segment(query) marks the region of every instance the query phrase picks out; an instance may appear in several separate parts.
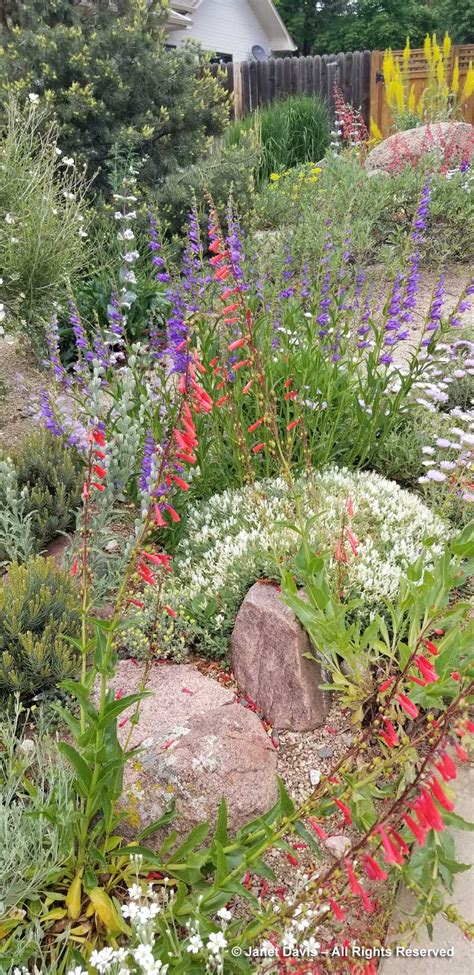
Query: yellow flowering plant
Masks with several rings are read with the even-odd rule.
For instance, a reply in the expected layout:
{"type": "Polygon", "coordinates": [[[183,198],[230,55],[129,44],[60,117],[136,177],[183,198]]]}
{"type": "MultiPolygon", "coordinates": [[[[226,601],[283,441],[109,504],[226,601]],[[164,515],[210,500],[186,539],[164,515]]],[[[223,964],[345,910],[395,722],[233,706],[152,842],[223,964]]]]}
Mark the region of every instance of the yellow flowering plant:
{"type": "Polygon", "coordinates": [[[464,105],[474,92],[474,69],[471,61],[462,86],[460,80],[459,56],[453,57],[451,37],[446,33],[441,45],[437,41],[436,34],[426,35],[423,47],[424,56],[427,66],[427,83],[421,94],[417,93],[415,85],[411,80],[412,51],[408,37],[401,57],[395,57],[391,49],[384,51],[383,70],[387,103],[397,130],[407,129],[422,124],[462,118],[464,105]]]}

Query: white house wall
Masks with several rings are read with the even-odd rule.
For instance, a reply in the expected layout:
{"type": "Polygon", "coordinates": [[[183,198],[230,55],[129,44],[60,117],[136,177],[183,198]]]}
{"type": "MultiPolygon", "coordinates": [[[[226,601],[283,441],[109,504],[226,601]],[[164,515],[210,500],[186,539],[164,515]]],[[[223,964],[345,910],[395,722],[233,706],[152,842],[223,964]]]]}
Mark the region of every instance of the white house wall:
{"type": "Polygon", "coordinates": [[[193,27],[188,31],[174,31],[170,36],[170,42],[175,43],[192,38],[200,42],[204,49],[232,55],[235,61],[244,61],[250,56],[252,47],[257,44],[268,49],[271,41],[246,0],[203,0],[201,6],[192,13],[193,27]]]}

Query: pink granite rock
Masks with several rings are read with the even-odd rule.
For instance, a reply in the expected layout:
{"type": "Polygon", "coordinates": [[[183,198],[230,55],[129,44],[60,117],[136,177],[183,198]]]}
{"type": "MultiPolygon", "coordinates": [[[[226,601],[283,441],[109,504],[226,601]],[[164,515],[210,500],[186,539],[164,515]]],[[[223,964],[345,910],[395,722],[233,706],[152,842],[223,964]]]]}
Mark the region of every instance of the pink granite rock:
{"type": "Polygon", "coordinates": [[[267,718],[278,730],[304,731],[314,729],[323,723],[330,707],[330,695],[318,689],[323,680],[320,667],[316,662],[306,658],[304,654],[311,651],[311,645],[308,637],[292,611],[284,602],[277,588],[257,583],[248,592],[238,613],[231,641],[231,662],[235,676],[243,692],[263,710],[267,718]]]}
{"type": "Polygon", "coordinates": [[[366,162],[366,167],[369,172],[376,170],[390,172],[399,165],[403,165],[405,159],[407,163],[414,158],[419,159],[428,152],[438,148],[452,159],[454,165],[462,160],[464,156],[470,157],[474,150],[474,127],[468,123],[460,122],[441,122],[426,126],[422,126],[392,135],[374,148],[368,155],[366,162]]]}
{"type": "MultiPolygon", "coordinates": [[[[220,802],[224,797],[228,804],[229,830],[234,831],[256,816],[268,810],[277,798],[276,771],[276,752],[258,717],[234,701],[234,695],[216,682],[203,676],[191,665],[159,665],[152,669],[147,688],[153,694],[142,702],[139,724],[133,727],[130,744],[144,746],[137,763],[130,763],[126,770],[124,783],[125,809],[129,814],[129,822],[124,824],[126,834],[132,836],[160,817],[169,805],[171,799],[175,799],[178,817],[173,826],[182,836],[203,819],[215,823],[220,802]]],[[[113,683],[114,688],[128,694],[138,689],[142,669],[127,661],[120,661],[113,683]]],[[[126,739],[130,725],[126,724],[118,731],[123,744],[126,739]]],[[[163,839],[163,835],[147,840],[156,847],[163,839]]]]}

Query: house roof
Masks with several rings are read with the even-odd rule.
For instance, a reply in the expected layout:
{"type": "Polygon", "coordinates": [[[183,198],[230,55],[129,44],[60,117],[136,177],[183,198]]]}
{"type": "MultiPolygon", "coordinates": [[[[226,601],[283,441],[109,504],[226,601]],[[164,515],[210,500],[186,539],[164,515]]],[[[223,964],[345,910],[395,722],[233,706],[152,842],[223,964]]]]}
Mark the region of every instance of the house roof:
{"type": "Polygon", "coordinates": [[[270,40],[271,49],[275,51],[291,51],[297,48],[285,26],[272,0],[248,0],[249,5],[261,23],[270,40]]]}
{"type": "MultiPolygon", "coordinates": [[[[247,0],[249,6],[261,24],[269,40],[270,48],[274,51],[294,51],[296,47],[279,14],[272,0],[247,0]]],[[[202,4],[204,0],[171,0],[171,6],[168,17],[167,26],[169,30],[180,30],[192,27],[192,13],[202,4]]]]}

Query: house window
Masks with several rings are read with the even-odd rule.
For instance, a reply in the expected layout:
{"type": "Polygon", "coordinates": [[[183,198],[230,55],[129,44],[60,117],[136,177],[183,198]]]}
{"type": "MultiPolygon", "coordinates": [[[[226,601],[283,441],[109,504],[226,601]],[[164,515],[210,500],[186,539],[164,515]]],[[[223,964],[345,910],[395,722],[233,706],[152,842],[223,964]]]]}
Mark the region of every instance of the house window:
{"type": "Polygon", "coordinates": [[[220,64],[222,63],[227,64],[233,62],[233,55],[221,52],[217,52],[215,56],[210,59],[210,63],[216,64],[220,64]]]}

